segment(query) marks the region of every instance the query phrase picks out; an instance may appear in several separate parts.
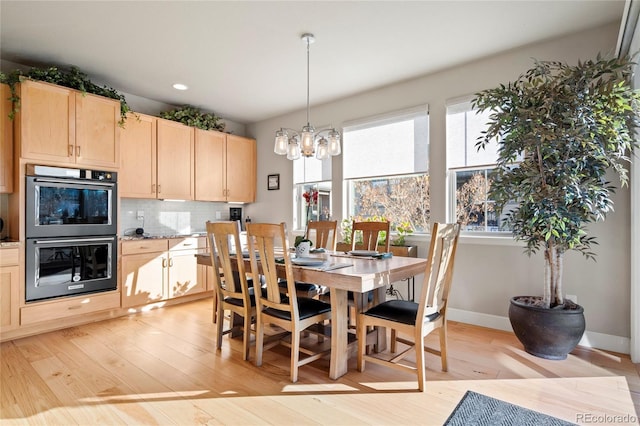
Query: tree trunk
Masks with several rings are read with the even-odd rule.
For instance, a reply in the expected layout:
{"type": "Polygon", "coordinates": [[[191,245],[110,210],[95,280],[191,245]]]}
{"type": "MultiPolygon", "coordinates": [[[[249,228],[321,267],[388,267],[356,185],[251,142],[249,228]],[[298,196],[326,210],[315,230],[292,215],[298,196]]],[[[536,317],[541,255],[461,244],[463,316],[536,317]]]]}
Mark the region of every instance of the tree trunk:
{"type": "Polygon", "coordinates": [[[558,250],[553,241],[551,239],[547,244],[544,255],[545,259],[544,291],[543,294],[543,307],[547,309],[564,303],[563,299],[562,290],[563,255],[563,251],[558,250]]]}

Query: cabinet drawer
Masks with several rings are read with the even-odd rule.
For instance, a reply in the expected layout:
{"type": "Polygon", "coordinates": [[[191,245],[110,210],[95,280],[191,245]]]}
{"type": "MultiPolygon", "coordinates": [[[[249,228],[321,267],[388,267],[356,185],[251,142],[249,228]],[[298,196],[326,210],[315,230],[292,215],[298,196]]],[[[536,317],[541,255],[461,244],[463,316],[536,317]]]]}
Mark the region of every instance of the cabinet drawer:
{"type": "Polygon", "coordinates": [[[47,321],[80,315],[96,312],[109,309],[115,309],[120,307],[120,292],[112,292],[103,294],[80,296],[21,308],[21,325],[28,325],[43,321],[47,321]]]}
{"type": "Polygon", "coordinates": [[[168,250],[168,240],[164,239],[144,239],[139,241],[122,241],[122,247],[121,254],[124,255],[139,254],[143,253],[160,252],[168,250]]]}
{"type": "Polygon", "coordinates": [[[18,265],[19,261],[19,252],[18,248],[4,248],[0,250],[0,266],[7,266],[18,265]]]}
{"type": "Polygon", "coordinates": [[[196,249],[201,248],[206,248],[206,237],[187,237],[183,238],[173,238],[169,240],[169,248],[171,251],[178,250],[196,249]]]}

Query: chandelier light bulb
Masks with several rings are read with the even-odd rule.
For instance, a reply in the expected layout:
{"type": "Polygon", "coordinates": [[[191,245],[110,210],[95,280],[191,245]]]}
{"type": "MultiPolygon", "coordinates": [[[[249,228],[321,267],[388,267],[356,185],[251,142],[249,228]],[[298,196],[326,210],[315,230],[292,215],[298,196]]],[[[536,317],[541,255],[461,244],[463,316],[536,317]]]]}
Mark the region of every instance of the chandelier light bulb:
{"type": "Polygon", "coordinates": [[[329,144],[327,140],[323,137],[321,138],[320,138],[317,145],[316,154],[316,159],[320,160],[324,160],[328,158],[329,158],[329,144]]]}
{"type": "Polygon", "coordinates": [[[287,132],[281,129],[280,131],[276,132],[275,144],[274,148],[274,152],[279,155],[283,155],[287,154],[288,142],[288,137],[287,132]]]}
{"type": "Polygon", "coordinates": [[[297,138],[291,138],[288,143],[287,152],[287,159],[292,160],[296,160],[300,158],[301,156],[300,146],[298,142],[297,138]]]}

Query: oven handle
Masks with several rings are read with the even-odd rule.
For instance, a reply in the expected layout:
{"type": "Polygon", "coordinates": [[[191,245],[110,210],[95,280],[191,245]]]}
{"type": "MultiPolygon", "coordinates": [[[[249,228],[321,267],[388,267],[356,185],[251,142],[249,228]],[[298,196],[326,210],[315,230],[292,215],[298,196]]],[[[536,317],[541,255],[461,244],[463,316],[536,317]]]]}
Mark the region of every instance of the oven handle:
{"type": "Polygon", "coordinates": [[[43,244],[52,243],[56,244],[61,243],[72,243],[85,242],[108,241],[114,241],[116,237],[105,237],[103,238],[94,238],[74,239],[52,240],[34,240],[34,244],[43,244]]]}
{"type": "Polygon", "coordinates": [[[106,182],[92,181],[94,180],[89,181],[79,180],[61,179],[39,178],[35,178],[34,181],[37,182],[53,183],[64,184],[75,184],[79,185],[100,186],[111,187],[115,186],[115,182],[106,182]]]}

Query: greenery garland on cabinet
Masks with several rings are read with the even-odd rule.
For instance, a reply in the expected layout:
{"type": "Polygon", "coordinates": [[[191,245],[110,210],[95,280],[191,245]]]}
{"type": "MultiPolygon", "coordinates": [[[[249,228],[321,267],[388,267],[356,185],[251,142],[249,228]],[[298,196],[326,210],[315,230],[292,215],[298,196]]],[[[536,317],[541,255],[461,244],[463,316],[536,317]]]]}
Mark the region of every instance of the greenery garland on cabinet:
{"type": "Polygon", "coordinates": [[[178,108],[160,113],[161,118],[179,122],[188,126],[195,127],[204,130],[211,130],[224,131],[225,127],[225,124],[219,117],[212,113],[205,113],[195,107],[188,105],[184,105],[178,108]]]}
{"type": "Polygon", "coordinates": [[[69,71],[62,70],[55,66],[44,68],[32,67],[29,71],[15,70],[5,74],[0,71],[0,82],[10,85],[11,97],[14,107],[9,116],[12,120],[20,104],[20,99],[16,92],[16,84],[25,79],[31,79],[59,85],[80,91],[80,92],[93,94],[117,100],[120,102],[121,116],[120,125],[124,124],[127,113],[131,110],[126,101],[125,97],[116,90],[106,85],[101,87],[92,82],[88,77],[86,73],[82,72],[78,67],[72,66],[69,71]]]}

